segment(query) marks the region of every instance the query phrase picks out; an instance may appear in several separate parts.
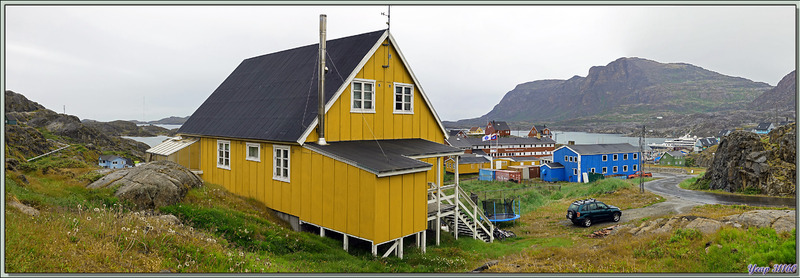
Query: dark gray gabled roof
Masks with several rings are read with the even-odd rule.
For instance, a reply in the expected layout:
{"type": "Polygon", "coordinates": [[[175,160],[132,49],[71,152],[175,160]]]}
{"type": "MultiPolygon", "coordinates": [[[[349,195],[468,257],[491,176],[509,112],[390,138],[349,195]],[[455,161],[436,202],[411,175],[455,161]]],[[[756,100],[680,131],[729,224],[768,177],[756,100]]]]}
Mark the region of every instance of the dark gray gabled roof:
{"type": "Polygon", "coordinates": [[[546,163],[545,165],[551,169],[560,168],[564,168],[564,167],[561,163],[557,162],[553,162],[551,163],[546,163]]]}
{"type": "Polygon", "coordinates": [[[487,157],[479,155],[473,154],[462,154],[459,158],[459,164],[471,164],[486,163],[491,161],[487,158],[487,157]]]}
{"type": "Polygon", "coordinates": [[[319,145],[315,143],[305,143],[305,147],[311,150],[370,172],[380,176],[387,176],[406,171],[427,171],[433,165],[410,157],[419,157],[453,155],[463,154],[462,150],[422,139],[395,139],[393,140],[370,140],[348,141],[330,142],[326,145],[319,145]]]}
{"type": "Polygon", "coordinates": [[[706,137],[708,138],[704,138],[698,139],[698,140],[701,145],[702,146],[707,147],[712,146],[718,144],[717,139],[713,137],[706,137]]]}
{"type": "Polygon", "coordinates": [[[99,158],[100,160],[104,160],[109,161],[117,159],[123,157],[121,157],[114,155],[100,155],[99,158]]]}
{"type": "Polygon", "coordinates": [[[533,125],[534,128],[540,133],[545,129],[548,127],[545,125],[533,125]]]}
{"type": "Polygon", "coordinates": [[[619,143],[617,144],[597,144],[575,145],[571,145],[563,146],[573,150],[577,153],[583,155],[607,154],[620,153],[631,153],[638,152],[639,148],[633,146],[628,143],[619,143]]]}
{"type": "Polygon", "coordinates": [[[508,125],[505,121],[492,121],[492,127],[497,131],[506,130],[510,130],[509,126],[508,125]]]}
{"type": "MultiPolygon", "coordinates": [[[[188,119],[177,132],[181,134],[291,142],[297,141],[317,117],[318,97],[317,89],[318,81],[317,71],[318,43],[246,59],[239,65],[188,119]]],[[[326,64],[329,69],[325,79],[325,103],[329,101],[359,64],[387,31],[382,30],[326,41],[327,56],[326,64]]]]}
{"type": "Polygon", "coordinates": [[[504,145],[516,145],[547,144],[556,144],[554,140],[547,138],[523,137],[500,137],[496,140],[483,141],[481,137],[453,138],[451,137],[448,141],[453,147],[485,147],[497,145],[503,146],[504,145]]]}
{"type": "Polygon", "coordinates": [[[681,158],[685,156],[685,153],[678,151],[670,151],[665,153],[666,154],[668,154],[674,158],[681,158]]]}
{"type": "Polygon", "coordinates": [[[734,130],[724,129],[720,131],[717,135],[717,137],[724,137],[731,133],[734,130]]]}
{"type": "Polygon", "coordinates": [[[768,130],[772,124],[773,123],[766,122],[768,123],[759,123],[757,127],[754,129],[759,130],[768,130]]]}

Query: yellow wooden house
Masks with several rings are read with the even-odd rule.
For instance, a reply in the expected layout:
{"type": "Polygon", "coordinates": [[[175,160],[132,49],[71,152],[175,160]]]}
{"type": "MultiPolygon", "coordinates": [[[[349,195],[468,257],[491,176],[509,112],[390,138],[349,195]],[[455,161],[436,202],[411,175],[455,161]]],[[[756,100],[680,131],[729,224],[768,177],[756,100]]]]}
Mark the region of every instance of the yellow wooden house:
{"type": "Polygon", "coordinates": [[[460,192],[456,184],[448,188],[443,185],[442,165],[445,158],[460,155],[464,152],[444,144],[447,134],[437,114],[392,35],[386,30],[381,30],[277,52],[244,60],[201,105],[177,132],[181,137],[197,140],[199,173],[204,181],[222,185],[233,193],[261,201],[296,228],[300,226],[318,227],[321,235],[332,232],[342,234],[345,250],[349,240],[356,239],[371,242],[373,254],[378,255],[378,248],[402,257],[403,238],[416,235],[417,244],[424,252],[427,229],[435,231],[438,244],[441,221],[463,219],[447,223],[458,230],[458,225],[468,225],[474,237],[492,241],[492,226],[474,214],[459,214],[457,207],[462,206],[466,196],[446,196],[442,190],[454,187],[460,192]],[[324,86],[320,86],[319,53],[324,53],[324,86]],[[324,99],[320,114],[318,90],[324,99]],[[319,113],[324,124],[320,127],[319,113]]]}

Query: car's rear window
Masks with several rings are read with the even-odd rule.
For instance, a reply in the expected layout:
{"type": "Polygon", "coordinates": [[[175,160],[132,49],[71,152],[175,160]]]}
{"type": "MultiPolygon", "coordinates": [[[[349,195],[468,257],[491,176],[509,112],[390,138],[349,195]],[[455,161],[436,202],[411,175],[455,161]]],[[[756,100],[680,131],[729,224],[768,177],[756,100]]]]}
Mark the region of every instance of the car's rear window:
{"type": "Polygon", "coordinates": [[[576,210],[578,209],[578,205],[574,204],[571,204],[568,209],[569,210],[577,211],[576,210]]]}

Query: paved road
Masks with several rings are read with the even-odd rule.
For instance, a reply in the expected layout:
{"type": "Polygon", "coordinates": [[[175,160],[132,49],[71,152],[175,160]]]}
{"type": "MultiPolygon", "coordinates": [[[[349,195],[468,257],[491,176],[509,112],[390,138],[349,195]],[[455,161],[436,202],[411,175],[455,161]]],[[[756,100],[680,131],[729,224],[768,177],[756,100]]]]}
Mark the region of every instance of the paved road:
{"type": "MultiPolygon", "coordinates": [[[[752,206],[775,206],[796,208],[796,199],[792,198],[763,197],[753,196],[746,196],[710,193],[683,189],[677,186],[680,182],[693,176],[680,174],[654,173],[654,177],[658,177],[659,179],[645,183],[645,189],[663,197],[667,200],[666,201],[642,208],[624,210],[620,222],[623,223],[647,217],[653,218],[673,214],[687,213],[695,206],[706,204],[724,204],[729,205],[740,204],[744,204],[752,206]]],[[[617,223],[611,222],[600,222],[596,227],[601,227],[610,226],[617,223]]],[[[560,222],[566,225],[571,225],[572,223],[566,220],[560,222]]]]}

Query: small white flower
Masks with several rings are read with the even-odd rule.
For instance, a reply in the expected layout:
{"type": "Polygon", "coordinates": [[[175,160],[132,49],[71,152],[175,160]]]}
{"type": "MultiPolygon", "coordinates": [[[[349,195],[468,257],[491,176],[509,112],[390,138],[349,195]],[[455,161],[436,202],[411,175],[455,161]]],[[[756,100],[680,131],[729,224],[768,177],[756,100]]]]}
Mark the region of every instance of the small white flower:
{"type": "Polygon", "coordinates": [[[87,216],[87,220],[92,220],[90,219],[92,218],[87,216]]]}
{"type": "Polygon", "coordinates": [[[99,212],[101,210],[98,208],[94,208],[94,209],[95,212],[99,212]]]}

